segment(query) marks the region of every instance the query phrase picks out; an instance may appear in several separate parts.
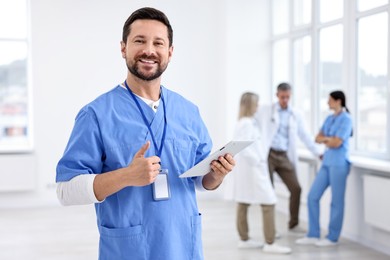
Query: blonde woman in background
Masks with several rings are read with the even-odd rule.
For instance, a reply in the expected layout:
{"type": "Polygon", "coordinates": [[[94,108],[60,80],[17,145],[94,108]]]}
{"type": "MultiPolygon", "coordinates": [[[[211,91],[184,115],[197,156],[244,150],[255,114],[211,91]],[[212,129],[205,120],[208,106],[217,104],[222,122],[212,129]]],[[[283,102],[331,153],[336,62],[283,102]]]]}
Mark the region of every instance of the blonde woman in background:
{"type": "Polygon", "coordinates": [[[259,98],[256,93],[246,92],[241,97],[239,115],[239,119],[236,126],[234,136],[234,140],[255,140],[255,142],[236,156],[236,167],[233,175],[233,199],[238,203],[237,208],[237,228],[240,238],[238,248],[250,248],[263,247],[263,252],[285,254],[291,253],[291,249],[287,247],[281,246],[275,243],[275,204],[277,200],[275,193],[270,180],[267,163],[266,152],[262,147],[262,143],[259,125],[254,116],[255,112],[257,111],[259,98]],[[252,204],[261,205],[263,220],[263,228],[265,243],[263,244],[252,239],[249,236],[247,213],[248,207],[252,204]]]}

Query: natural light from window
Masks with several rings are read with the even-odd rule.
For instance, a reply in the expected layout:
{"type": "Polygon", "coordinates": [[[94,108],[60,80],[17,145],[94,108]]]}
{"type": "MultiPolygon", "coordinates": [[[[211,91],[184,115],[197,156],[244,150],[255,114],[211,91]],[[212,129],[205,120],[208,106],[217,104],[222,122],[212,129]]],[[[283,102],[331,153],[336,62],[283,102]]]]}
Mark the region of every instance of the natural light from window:
{"type": "Polygon", "coordinates": [[[7,152],[22,151],[31,149],[31,131],[29,122],[31,118],[29,106],[28,79],[28,53],[27,12],[27,0],[2,0],[0,3],[0,152],[7,152]]]}
{"type": "Polygon", "coordinates": [[[358,26],[358,105],[358,128],[357,149],[366,152],[386,152],[387,142],[387,104],[388,90],[387,83],[388,42],[387,38],[388,26],[388,18],[387,13],[381,13],[360,19],[358,26]]]}

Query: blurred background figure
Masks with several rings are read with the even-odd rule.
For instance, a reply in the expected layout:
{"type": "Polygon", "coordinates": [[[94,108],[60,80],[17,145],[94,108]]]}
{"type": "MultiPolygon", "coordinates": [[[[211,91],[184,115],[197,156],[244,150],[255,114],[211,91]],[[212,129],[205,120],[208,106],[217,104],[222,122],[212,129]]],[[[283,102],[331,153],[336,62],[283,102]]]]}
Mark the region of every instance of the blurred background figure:
{"type": "Polygon", "coordinates": [[[321,166],[311,187],[308,197],[309,229],[307,235],[303,238],[296,241],[296,243],[305,245],[314,244],[321,247],[338,245],[337,244],[341,232],[344,213],[344,203],[347,177],[350,171],[349,150],[349,139],[352,135],[352,121],[346,103],[345,94],[341,91],[335,91],[330,93],[328,102],[329,108],[335,112],[328,116],[315,139],[317,143],[324,144],[327,148],[323,156],[323,161],[321,166]],[[332,195],[331,202],[330,221],[326,238],[320,240],[320,200],[325,191],[330,186],[332,195]]]}
{"type": "Polygon", "coordinates": [[[236,125],[234,136],[234,140],[255,140],[254,143],[245,149],[236,156],[236,167],[233,174],[230,177],[229,181],[233,182],[231,193],[232,197],[237,203],[237,219],[236,224],[240,240],[238,244],[238,248],[258,248],[263,247],[263,252],[272,253],[287,254],[291,252],[290,248],[279,245],[275,243],[275,210],[276,196],[270,180],[269,175],[264,147],[258,123],[254,117],[258,107],[259,97],[254,93],[248,92],[241,95],[239,114],[239,119],[236,125]],[[247,215],[248,207],[252,204],[261,205],[263,220],[263,233],[265,241],[264,245],[260,241],[256,241],[250,238],[248,224],[247,215]]]}
{"type": "Polygon", "coordinates": [[[268,166],[272,184],[273,182],[273,173],[276,172],[287,187],[290,193],[289,209],[290,213],[290,219],[288,225],[289,231],[294,234],[303,235],[306,231],[299,226],[299,214],[301,187],[298,181],[296,169],[298,162],[298,157],[297,153],[298,145],[298,140],[301,140],[305,145],[316,157],[320,157],[320,152],[314,141],[314,137],[311,136],[306,129],[302,117],[298,111],[289,104],[291,93],[291,86],[287,83],[282,83],[278,85],[276,94],[278,101],[274,104],[262,106],[259,110],[256,117],[260,123],[263,136],[263,144],[266,148],[267,153],[265,158],[268,158],[268,166]]]}

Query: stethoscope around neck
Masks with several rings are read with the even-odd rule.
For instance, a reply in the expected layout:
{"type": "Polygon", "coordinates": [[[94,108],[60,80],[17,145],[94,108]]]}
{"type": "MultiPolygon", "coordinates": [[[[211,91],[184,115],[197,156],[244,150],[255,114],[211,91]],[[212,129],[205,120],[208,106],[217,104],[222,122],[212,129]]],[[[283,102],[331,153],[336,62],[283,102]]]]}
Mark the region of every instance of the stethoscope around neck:
{"type": "MultiPolygon", "coordinates": [[[[276,109],[276,105],[273,105],[272,108],[270,121],[272,122],[270,123],[276,123],[275,112],[277,112],[276,109]]],[[[291,109],[289,113],[293,118],[294,119],[295,119],[295,115],[292,111],[291,109]]]]}

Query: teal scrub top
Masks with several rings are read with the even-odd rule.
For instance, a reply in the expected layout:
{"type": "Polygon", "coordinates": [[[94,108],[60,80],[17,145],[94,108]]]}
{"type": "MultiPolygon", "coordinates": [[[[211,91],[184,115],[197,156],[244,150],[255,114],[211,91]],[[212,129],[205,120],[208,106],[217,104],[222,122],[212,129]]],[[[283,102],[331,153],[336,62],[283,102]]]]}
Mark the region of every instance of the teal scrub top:
{"type": "Polygon", "coordinates": [[[323,165],[331,166],[336,165],[343,165],[347,162],[349,162],[349,140],[351,136],[352,130],[352,120],[350,114],[344,111],[337,115],[332,114],[327,117],[321,129],[321,131],[325,136],[330,137],[337,137],[341,139],[342,143],[339,147],[335,148],[327,148],[324,154],[323,159],[323,165]]]}
{"type": "MultiPolygon", "coordinates": [[[[178,94],[162,87],[161,89],[166,107],[166,118],[167,122],[166,135],[161,156],[161,168],[168,169],[168,177],[171,199],[160,201],[153,200],[152,185],[140,187],[127,187],[108,197],[101,203],[95,204],[99,234],[99,260],[120,260],[124,259],[139,260],[172,260],[203,259],[201,236],[201,215],[198,210],[196,199],[194,178],[179,178],[178,176],[208,156],[212,146],[212,142],[196,106],[178,94]]],[[[151,145],[145,156],[152,156],[156,154],[150,134],[134,101],[125,88],[117,86],[81,109],[76,118],[74,127],[64,153],[57,166],[56,182],[68,181],[79,174],[103,173],[128,166],[136,153],[147,140],[151,141],[151,145]]],[[[137,97],[159,146],[164,126],[164,111],[161,105],[156,112],[137,97]]]]}

